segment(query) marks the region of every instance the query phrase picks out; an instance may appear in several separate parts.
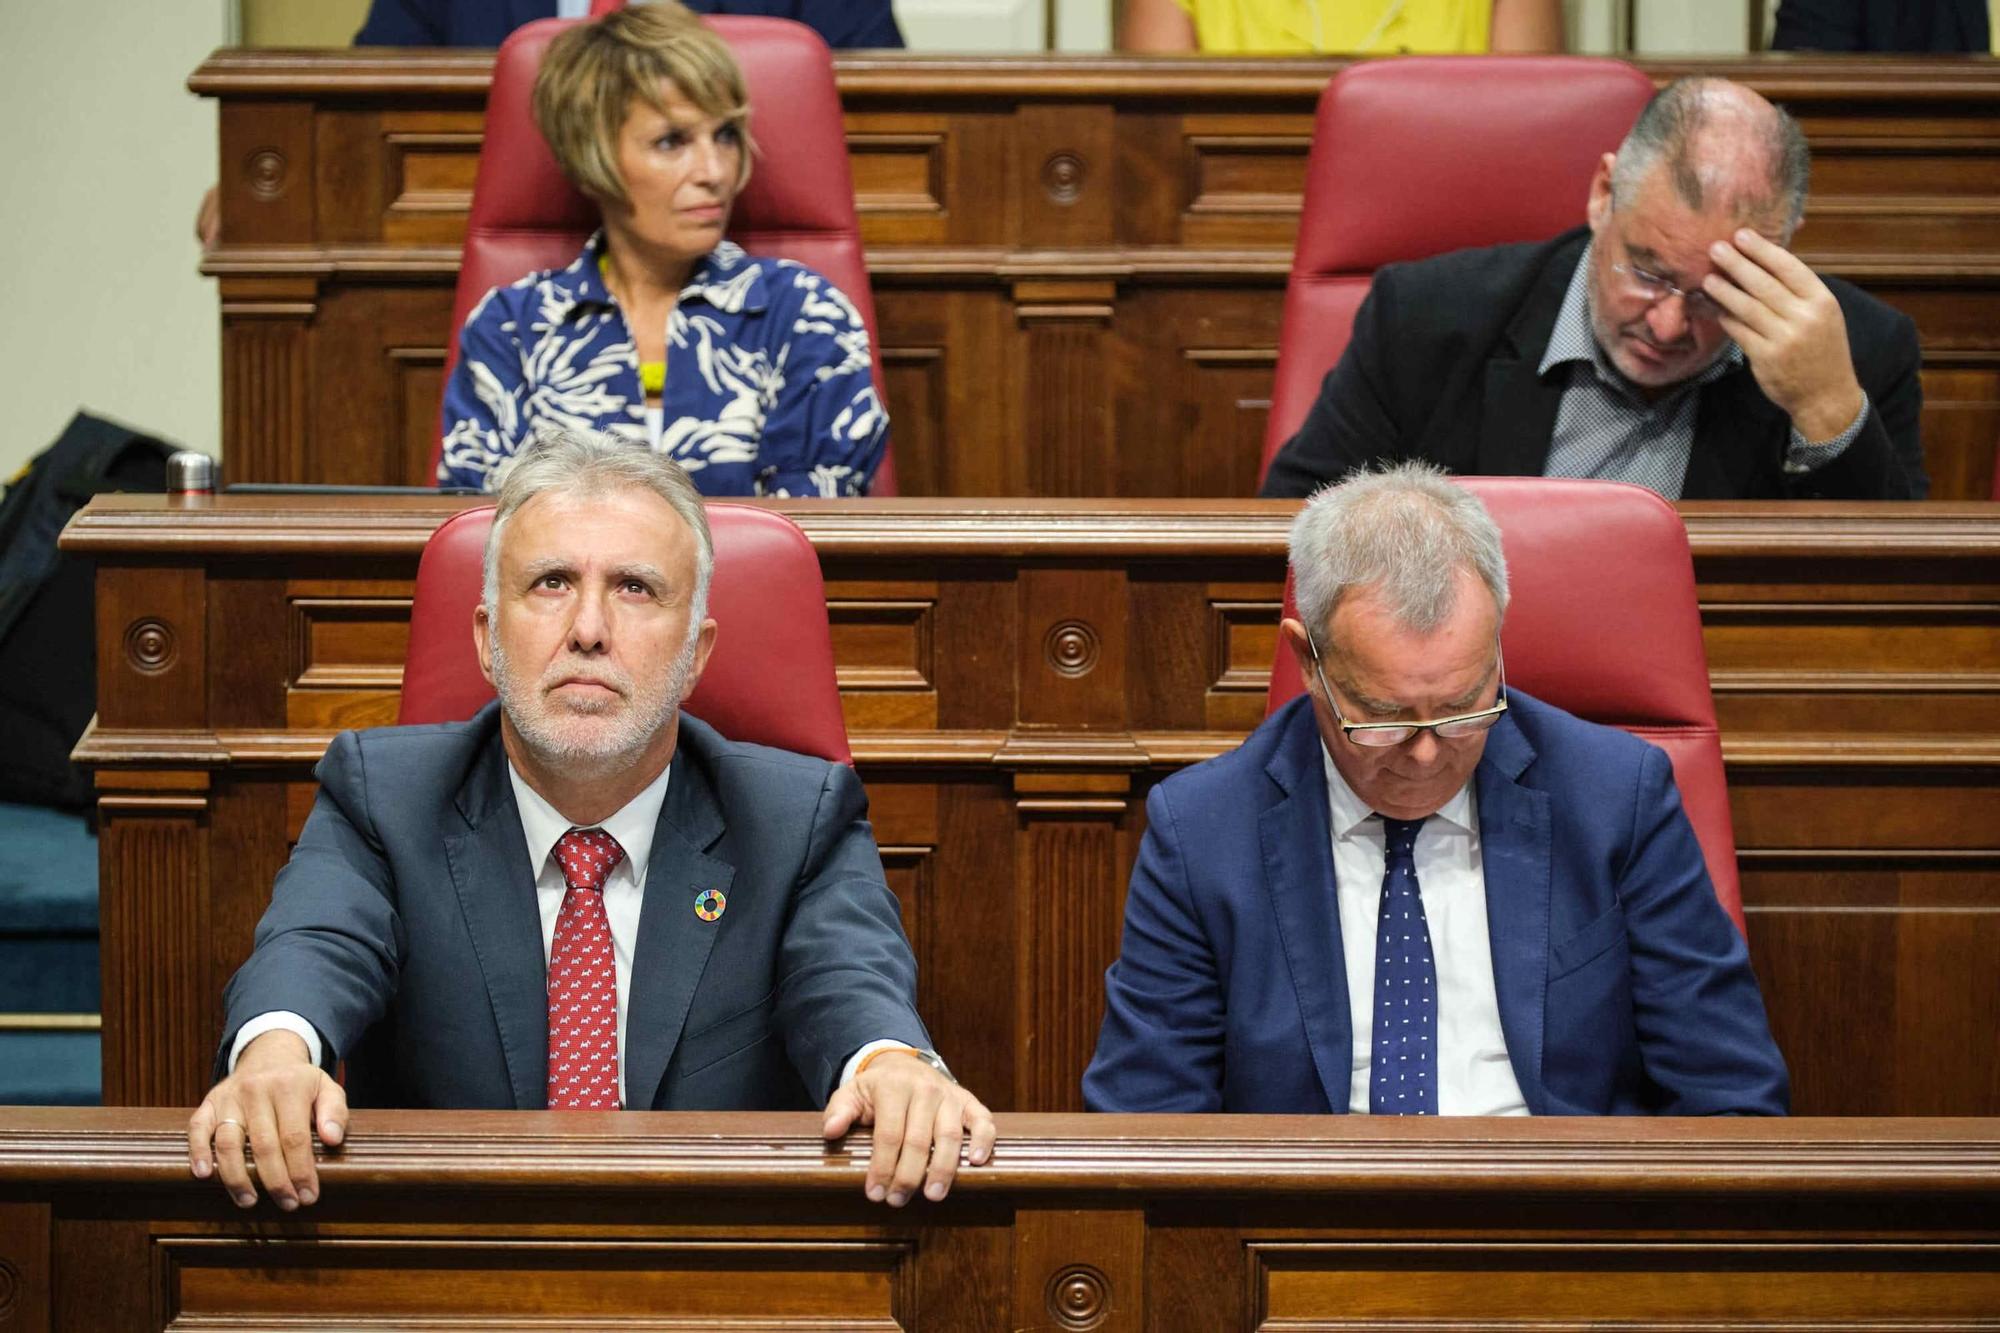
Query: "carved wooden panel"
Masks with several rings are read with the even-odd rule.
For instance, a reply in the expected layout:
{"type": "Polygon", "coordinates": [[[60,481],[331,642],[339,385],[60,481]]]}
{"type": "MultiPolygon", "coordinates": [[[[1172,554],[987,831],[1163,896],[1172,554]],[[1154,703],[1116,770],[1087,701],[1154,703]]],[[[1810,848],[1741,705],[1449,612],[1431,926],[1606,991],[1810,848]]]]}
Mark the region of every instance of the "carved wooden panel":
{"type": "Polygon", "coordinates": [[[121,700],[120,718],[125,726],[154,729],[199,728],[208,721],[204,706],[209,649],[205,582],[199,569],[183,567],[137,568],[121,571],[116,588],[100,588],[94,609],[97,652],[97,697],[121,700]]]}
{"type": "Polygon", "coordinates": [[[919,217],[940,218],[945,212],[947,172],[945,154],[949,140],[945,131],[918,117],[908,130],[893,129],[889,118],[877,117],[868,122],[873,128],[850,128],[847,137],[858,213],[864,216],[919,217]]]}
{"type": "MultiPolygon", "coordinates": [[[[2000,460],[2000,365],[1992,364],[1980,369],[1928,369],[1922,375],[1925,404],[1922,427],[1928,473],[1936,496],[1980,497],[1993,494],[1996,460],[2000,460]]],[[[2000,364],[2000,350],[1994,351],[1993,361],[2000,364]]]]}
{"type": "Polygon", "coordinates": [[[448,329],[451,293],[449,284],[376,286],[344,281],[326,287],[314,327],[315,355],[332,373],[315,377],[312,386],[314,448],[304,480],[329,483],[367,479],[383,484],[427,486],[435,483],[432,461],[438,435],[443,366],[448,343],[456,334],[448,329]]]}
{"type": "Polygon", "coordinates": [[[1249,495],[1255,492],[1275,370],[1283,275],[1255,288],[1245,279],[1233,288],[1189,289],[1175,282],[1135,284],[1121,295],[1113,384],[1118,494],[1129,496],[1249,495]]]}
{"type": "Polygon", "coordinates": [[[1017,1316],[1035,1321],[1033,1326],[1065,1333],[1138,1333],[1146,1327],[1144,1289],[1145,1218],[1139,1210],[1039,1209],[1020,1209],[1015,1216],[1016,1253],[1014,1307],[1017,1316]]]}
{"type": "Polygon", "coordinates": [[[302,244],[315,238],[315,133],[318,109],[312,102],[254,96],[237,104],[220,120],[218,183],[222,243],[231,245],[302,244]]]}
{"type": "Polygon", "coordinates": [[[217,1001],[204,964],[208,942],[209,844],[203,824],[208,807],[206,774],[126,771],[103,783],[98,804],[100,885],[99,918],[102,995],[103,1098],[110,1105],[195,1105],[205,1088],[216,1034],[213,1016],[217,1001]]]}
{"type": "Polygon", "coordinates": [[[477,128],[424,128],[412,127],[388,131],[384,137],[388,200],[381,230],[385,240],[414,242],[448,240],[463,231],[460,216],[469,209],[482,136],[477,128]]]}
{"type": "Polygon", "coordinates": [[[0,1203],[0,1333],[48,1333],[52,1326],[50,1235],[52,1210],[48,1203],[26,1202],[0,1203]]]}
{"type": "Polygon", "coordinates": [[[2000,851],[1851,848],[1754,849],[1740,860],[1751,951],[1777,1038],[1794,1072],[1793,1102],[1822,1114],[1863,1115],[1920,1104],[1927,1114],[1975,1114],[2000,1099],[2000,1073],[1981,1060],[1967,1065],[1950,1034],[1989,1025],[2000,1008],[2000,970],[1990,965],[2000,947],[2000,916],[1990,890],[2000,879],[2000,851]],[[1873,1020],[1833,1026],[1822,1021],[1826,1008],[1864,1008],[1873,1020]],[[1949,987],[1923,988],[1915,977],[1952,975],[1949,987]]]}
{"type": "Polygon", "coordinates": [[[1178,224],[1178,242],[1187,246],[1260,244],[1289,251],[1295,236],[1312,133],[1311,115],[1196,114],[1180,117],[1176,175],[1182,188],[1178,224]]]}
{"type": "Polygon", "coordinates": [[[1544,1327],[1551,1311],[1561,1310],[1563,1322],[1586,1327],[1614,1321],[1620,1329],[1659,1331],[1732,1327],[1746,1321],[1770,1329],[1863,1330],[1906,1319],[1927,1327],[1973,1327],[2000,1304],[2000,1252],[1976,1245],[1915,1255],[1896,1247],[1847,1248],[1836,1259],[1817,1246],[1690,1245],[1679,1240],[1663,1244],[1427,1244],[1420,1247],[1358,1243],[1253,1242],[1249,1247],[1256,1327],[1404,1331],[1461,1329],[1468,1325],[1544,1327]]]}
{"type": "Polygon", "coordinates": [[[231,480],[302,478],[309,473],[308,453],[315,433],[307,420],[312,358],[319,350],[311,338],[315,291],[309,284],[262,284],[263,292],[246,292],[247,282],[226,283],[222,343],[222,392],[224,440],[232,442],[227,461],[231,480]]]}
{"type": "Polygon", "coordinates": [[[948,353],[941,345],[917,346],[888,344],[877,354],[878,385],[885,402],[892,405],[890,445],[897,469],[898,487],[904,494],[937,494],[939,464],[951,434],[946,420],[948,353]]]}
{"type": "Polygon", "coordinates": [[[1117,957],[1123,898],[1101,887],[1118,881],[1121,865],[1117,821],[1127,812],[1122,775],[1108,775],[1096,784],[1071,778],[1059,784],[1073,790],[1053,792],[1024,773],[1017,780],[1025,846],[1017,867],[1016,893],[1021,909],[1019,976],[1014,988],[1021,1062],[1017,1067],[1013,1104],[1062,1111],[1082,1110],[1081,1078],[1096,1044],[1103,1013],[1103,974],[1117,957]]]}
{"type": "Polygon", "coordinates": [[[1112,406],[1105,391],[1110,379],[1115,292],[1111,283],[1038,281],[1015,283],[1016,314],[1023,332],[1025,446],[1029,492],[1041,496],[1090,496],[1111,493],[1118,468],[1112,406]],[[1069,447],[1049,448],[1045,441],[1067,441],[1069,447]]]}
{"type": "Polygon", "coordinates": [[[478,107],[339,103],[321,108],[317,180],[320,237],[339,243],[383,242],[402,246],[455,244],[462,239],[482,137],[483,112],[478,107]]]}
{"type": "Polygon", "coordinates": [[[389,1321],[406,1327],[478,1309],[481,1327],[495,1331],[610,1326],[613,1321],[638,1321],[651,1327],[758,1326],[834,1331],[903,1329],[914,1306],[912,1247],[894,1242],[729,1242],[651,1240],[473,1239],[457,1242],[323,1237],[235,1239],[168,1236],[157,1241],[174,1327],[212,1328],[281,1320],[287,1328],[339,1330],[389,1321]]]}

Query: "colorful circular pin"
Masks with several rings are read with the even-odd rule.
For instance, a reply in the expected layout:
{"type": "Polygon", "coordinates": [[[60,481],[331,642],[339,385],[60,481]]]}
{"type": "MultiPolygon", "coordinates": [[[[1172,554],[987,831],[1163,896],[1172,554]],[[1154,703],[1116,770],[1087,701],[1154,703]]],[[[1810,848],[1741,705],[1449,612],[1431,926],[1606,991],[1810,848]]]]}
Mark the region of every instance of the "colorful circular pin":
{"type": "Polygon", "coordinates": [[[726,895],[719,890],[709,889],[703,891],[696,896],[694,904],[695,913],[702,921],[713,921],[719,918],[726,909],[727,901],[726,895]]]}

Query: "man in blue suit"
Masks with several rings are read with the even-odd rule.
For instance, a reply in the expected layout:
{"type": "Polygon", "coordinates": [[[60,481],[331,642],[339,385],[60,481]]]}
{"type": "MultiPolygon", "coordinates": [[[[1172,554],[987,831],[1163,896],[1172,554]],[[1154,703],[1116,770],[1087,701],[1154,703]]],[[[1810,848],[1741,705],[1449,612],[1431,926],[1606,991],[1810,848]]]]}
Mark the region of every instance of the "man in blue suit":
{"type": "Polygon", "coordinates": [[[967,1138],[973,1163],[991,1154],[991,1115],[945,1071],[914,1008],[915,966],[866,821],[866,795],[844,765],[727,739],[678,709],[701,675],[718,631],[704,611],[714,556],[701,494],[670,459],[607,437],[555,431],[520,454],[504,482],[485,553],[484,598],[469,627],[498,700],[465,724],[385,728],[339,735],[319,767],[320,794],[258,929],[254,952],[229,985],[214,1086],[189,1121],[191,1170],[218,1177],[240,1205],[256,1202],[243,1149],[254,1148],[256,1178],[284,1209],[314,1202],[318,1189],[310,1131],[330,1146],[344,1141],[349,1095],[357,1105],[543,1109],[823,1109],[829,1139],[860,1123],[876,1128],[866,1191],[893,1204],[945,1194],[967,1138]]]}
{"type": "Polygon", "coordinates": [[[1439,1114],[1784,1114],[1789,1086],[1739,934],[1717,901],[1663,751],[1624,732],[1580,720],[1506,686],[1498,642],[1508,583],[1498,529],[1479,501],[1426,463],[1407,463],[1318,492],[1294,523],[1290,550],[1300,615],[1280,630],[1308,682],[1307,694],[1276,713],[1234,752],[1171,776],[1150,794],[1147,831],[1130,884],[1121,955],[1107,973],[1107,1013],[1083,1086],[1087,1107],[1106,1111],[1439,1114]]]}

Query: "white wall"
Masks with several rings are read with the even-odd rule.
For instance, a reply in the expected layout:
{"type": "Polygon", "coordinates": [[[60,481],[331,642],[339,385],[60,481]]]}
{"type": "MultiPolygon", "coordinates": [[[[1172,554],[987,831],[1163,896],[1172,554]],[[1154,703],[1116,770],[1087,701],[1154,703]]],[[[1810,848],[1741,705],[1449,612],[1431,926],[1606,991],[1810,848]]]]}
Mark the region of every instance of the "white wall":
{"type": "Polygon", "coordinates": [[[1638,0],[1634,14],[1633,51],[1642,54],[1676,55],[1683,54],[1742,54],[1748,47],[1750,0],[1638,0]]]}
{"type": "Polygon", "coordinates": [[[6,237],[9,259],[0,284],[0,386],[10,406],[0,430],[0,479],[48,444],[79,405],[211,453],[219,448],[219,308],[213,282],[200,277],[193,224],[198,202],[217,169],[214,106],[186,91],[185,81],[197,64],[226,38],[230,12],[226,0],[69,0],[61,4],[2,0],[6,13],[0,24],[0,152],[0,237],[6,237]]]}
{"type": "Polygon", "coordinates": [[[914,51],[940,53],[1041,51],[1047,44],[1045,0],[894,0],[894,11],[908,47],[914,51]]]}

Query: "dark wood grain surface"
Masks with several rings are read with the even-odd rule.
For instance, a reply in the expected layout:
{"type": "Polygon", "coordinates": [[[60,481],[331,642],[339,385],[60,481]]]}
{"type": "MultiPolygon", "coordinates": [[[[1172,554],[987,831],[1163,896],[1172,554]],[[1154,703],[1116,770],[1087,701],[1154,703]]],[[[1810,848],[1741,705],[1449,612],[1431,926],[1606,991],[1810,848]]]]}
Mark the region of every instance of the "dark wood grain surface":
{"type": "Polygon", "coordinates": [[[62,1111],[0,1108],[0,1327],[46,1333],[173,1329],[877,1329],[1366,1330],[1565,1329],[1978,1330],[2000,1323],[2000,1125],[1992,1120],[1378,1120],[1367,1118],[1002,1116],[994,1165],[964,1170],[946,1202],[894,1211],[861,1199],[866,1144],[822,1145],[815,1116],[624,1113],[356,1113],[348,1148],[322,1156],[323,1201],[297,1214],[235,1210],[214,1185],[187,1176],[181,1110],[62,1111]]]}

